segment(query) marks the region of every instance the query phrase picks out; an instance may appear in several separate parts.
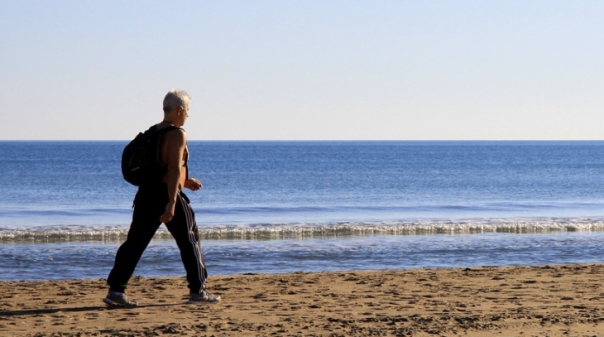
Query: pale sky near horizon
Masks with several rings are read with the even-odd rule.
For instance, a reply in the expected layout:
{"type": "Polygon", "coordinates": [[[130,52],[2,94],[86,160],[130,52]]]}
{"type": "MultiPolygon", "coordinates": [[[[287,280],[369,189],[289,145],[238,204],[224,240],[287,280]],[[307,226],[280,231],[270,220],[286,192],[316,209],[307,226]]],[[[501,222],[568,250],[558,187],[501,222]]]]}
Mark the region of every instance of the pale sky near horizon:
{"type": "Polygon", "coordinates": [[[184,89],[192,96],[191,115],[184,128],[192,140],[604,140],[604,1],[352,1],[111,1],[1,1],[0,2],[0,140],[126,140],[162,119],[161,99],[170,88],[184,89]]]}

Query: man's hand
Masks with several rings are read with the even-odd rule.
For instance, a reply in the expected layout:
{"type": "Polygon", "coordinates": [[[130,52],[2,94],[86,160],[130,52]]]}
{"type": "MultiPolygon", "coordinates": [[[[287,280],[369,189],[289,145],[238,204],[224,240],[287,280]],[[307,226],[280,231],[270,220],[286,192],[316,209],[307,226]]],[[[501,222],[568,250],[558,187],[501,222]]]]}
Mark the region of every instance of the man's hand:
{"type": "Polygon", "coordinates": [[[166,223],[170,222],[174,216],[175,210],[175,203],[168,203],[166,206],[166,208],[164,214],[161,215],[159,219],[161,222],[166,223]]]}
{"type": "Polygon", "coordinates": [[[194,191],[196,191],[202,188],[203,186],[203,184],[197,179],[193,178],[190,178],[185,181],[184,187],[194,191]]]}

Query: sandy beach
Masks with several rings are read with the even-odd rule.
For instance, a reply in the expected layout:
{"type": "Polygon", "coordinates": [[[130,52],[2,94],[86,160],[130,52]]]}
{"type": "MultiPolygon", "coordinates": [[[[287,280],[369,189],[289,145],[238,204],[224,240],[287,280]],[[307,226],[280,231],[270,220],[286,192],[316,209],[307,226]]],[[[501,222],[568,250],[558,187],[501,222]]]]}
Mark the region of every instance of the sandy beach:
{"type": "Polygon", "coordinates": [[[127,295],[139,302],[139,307],[128,309],[108,309],[101,300],[107,290],[103,279],[32,282],[0,282],[0,336],[199,336],[493,336],[604,336],[604,264],[523,267],[486,267],[462,269],[433,269],[335,272],[331,273],[251,274],[211,277],[208,285],[211,292],[222,295],[222,302],[214,306],[198,306],[185,304],[187,292],[184,278],[133,278],[127,295]]]}

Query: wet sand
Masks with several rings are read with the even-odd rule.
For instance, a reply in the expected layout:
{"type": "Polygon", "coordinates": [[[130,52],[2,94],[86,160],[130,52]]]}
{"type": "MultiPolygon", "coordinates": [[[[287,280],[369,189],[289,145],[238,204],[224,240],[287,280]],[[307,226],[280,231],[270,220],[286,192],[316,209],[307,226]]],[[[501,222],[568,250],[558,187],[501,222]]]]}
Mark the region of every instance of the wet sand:
{"type": "Polygon", "coordinates": [[[105,281],[101,279],[33,282],[0,282],[0,336],[70,337],[81,336],[388,336],[604,336],[604,264],[524,267],[485,267],[466,269],[425,269],[397,271],[353,271],[349,272],[236,275],[210,277],[208,287],[211,292],[222,296],[222,303],[212,306],[186,305],[187,291],[184,278],[132,278],[128,292],[129,297],[139,302],[139,307],[128,309],[108,309],[101,300],[106,293],[105,281]]]}

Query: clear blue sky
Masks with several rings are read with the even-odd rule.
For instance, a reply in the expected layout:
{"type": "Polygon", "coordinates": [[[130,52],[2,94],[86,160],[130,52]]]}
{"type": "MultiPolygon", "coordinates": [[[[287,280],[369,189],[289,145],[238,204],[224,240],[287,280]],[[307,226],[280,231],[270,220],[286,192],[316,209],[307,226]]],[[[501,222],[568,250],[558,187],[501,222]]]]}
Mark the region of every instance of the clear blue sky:
{"type": "Polygon", "coordinates": [[[80,1],[19,1],[0,2],[0,139],[124,140],[162,119],[161,102],[169,88],[186,89],[192,97],[191,115],[185,127],[191,140],[427,140],[604,139],[604,1],[350,1],[80,1]]]}

